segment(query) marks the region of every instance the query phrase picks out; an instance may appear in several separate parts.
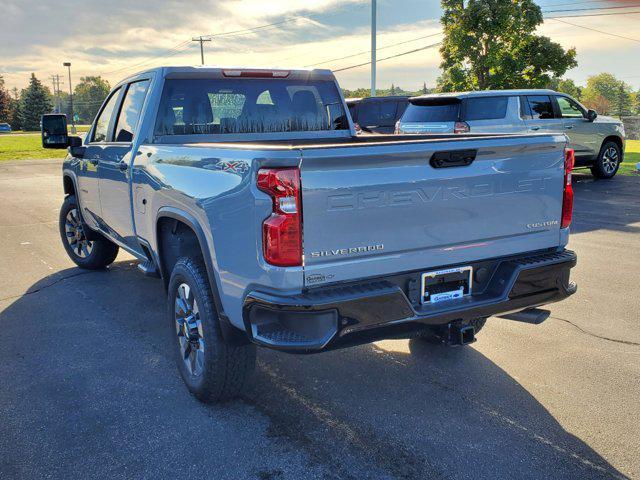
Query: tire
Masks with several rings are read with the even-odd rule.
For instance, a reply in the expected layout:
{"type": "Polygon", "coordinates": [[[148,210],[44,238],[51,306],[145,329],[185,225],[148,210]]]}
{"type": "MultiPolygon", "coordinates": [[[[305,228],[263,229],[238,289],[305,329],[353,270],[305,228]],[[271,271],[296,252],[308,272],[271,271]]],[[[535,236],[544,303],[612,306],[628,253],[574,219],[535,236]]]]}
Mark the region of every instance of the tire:
{"type": "Polygon", "coordinates": [[[110,241],[98,234],[96,239],[92,240],[87,240],[79,211],[78,203],[74,195],[70,195],[65,198],[60,211],[59,222],[59,227],[62,243],[68,255],[74,263],[81,268],[90,270],[101,269],[113,263],[119,251],[119,247],[110,241]]]}
{"type": "Polygon", "coordinates": [[[179,371],[189,391],[202,402],[211,403],[232,399],[240,394],[254,371],[256,360],[256,347],[252,344],[237,346],[228,344],[223,337],[215,305],[204,266],[192,258],[184,257],[178,260],[173,269],[169,283],[167,306],[168,318],[176,351],[176,359],[179,371]]]}
{"type": "Polygon", "coordinates": [[[609,179],[614,177],[617,172],[622,160],[622,153],[618,143],[611,141],[607,141],[602,146],[594,165],[591,167],[591,171],[594,177],[602,179],[609,179]]]}

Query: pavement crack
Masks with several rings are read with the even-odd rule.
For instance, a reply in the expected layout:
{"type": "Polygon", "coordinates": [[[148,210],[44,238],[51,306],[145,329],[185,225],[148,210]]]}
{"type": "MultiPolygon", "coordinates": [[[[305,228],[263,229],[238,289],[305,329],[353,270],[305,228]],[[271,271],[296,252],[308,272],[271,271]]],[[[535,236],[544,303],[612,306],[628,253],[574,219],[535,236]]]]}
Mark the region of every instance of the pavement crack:
{"type": "Polygon", "coordinates": [[[2,298],[0,298],[0,302],[22,297],[40,292],[61,282],[68,279],[87,274],[96,273],[95,271],[81,271],[73,274],[67,275],[59,278],[47,284],[42,286],[35,289],[29,290],[22,294],[12,295],[2,298]]]}
{"type": "Polygon", "coordinates": [[[636,346],[640,346],[640,343],[636,342],[618,339],[613,338],[596,334],[587,330],[586,330],[575,323],[569,320],[559,317],[554,316],[550,316],[550,318],[564,322],[571,325],[583,333],[589,336],[603,340],[626,345],[636,346]]]}

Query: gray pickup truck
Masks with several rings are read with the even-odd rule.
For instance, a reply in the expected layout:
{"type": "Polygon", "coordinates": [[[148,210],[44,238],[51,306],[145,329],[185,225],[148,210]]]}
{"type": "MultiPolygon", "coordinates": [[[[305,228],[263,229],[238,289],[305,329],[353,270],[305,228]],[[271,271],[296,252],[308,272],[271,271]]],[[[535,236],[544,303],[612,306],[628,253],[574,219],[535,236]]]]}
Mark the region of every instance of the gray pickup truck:
{"type": "Polygon", "coordinates": [[[59,118],[43,117],[43,145],[70,149],[63,165],[64,202],[60,214],[61,239],[69,256],[80,268],[103,268],[114,261],[120,247],[139,259],[142,273],[161,278],[168,294],[166,314],[174,336],[178,368],[190,391],[204,402],[234,397],[247,381],[254,366],[256,345],[290,352],[312,353],[389,338],[414,337],[456,346],[471,343],[489,315],[538,324],[549,315],[539,307],[569,297],[577,288],[569,279],[576,255],[566,249],[573,204],[571,177],[573,154],[563,134],[494,135],[357,136],[334,76],[327,70],[277,70],[164,67],[140,73],[119,83],[108,96],[85,138],[59,137],[59,118]]]}

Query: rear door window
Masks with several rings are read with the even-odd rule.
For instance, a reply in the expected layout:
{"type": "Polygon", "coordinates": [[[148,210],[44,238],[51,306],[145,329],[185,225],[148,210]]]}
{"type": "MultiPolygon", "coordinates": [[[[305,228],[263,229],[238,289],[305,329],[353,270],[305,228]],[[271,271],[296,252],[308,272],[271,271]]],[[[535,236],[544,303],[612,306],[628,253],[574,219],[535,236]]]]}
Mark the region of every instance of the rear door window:
{"type": "Polygon", "coordinates": [[[527,99],[529,107],[531,117],[534,119],[554,119],[554,113],[552,104],[550,96],[528,96],[527,99]]]}
{"type": "Polygon", "coordinates": [[[464,121],[482,120],[501,119],[506,117],[508,103],[509,97],[477,97],[475,98],[469,98],[465,100],[465,106],[464,121]]]}
{"type": "Polygon", "coordinates": [[[410,103],[405,112],[402,118],[402,122],[417,123],[442,122],[453,122],[458,121],[460,105],[460,101],[456,99],[455,101],[444,103],[432,103],[426,102],[414,103],[410,103]]]}
{"type": "Polygon", "coordinates": [[[133,82],[129,85],[122,104],[116,126],[115,142],[131,142],[134,136],[134,132],[141,113],[149,84],[148,80],[133,82]]]}

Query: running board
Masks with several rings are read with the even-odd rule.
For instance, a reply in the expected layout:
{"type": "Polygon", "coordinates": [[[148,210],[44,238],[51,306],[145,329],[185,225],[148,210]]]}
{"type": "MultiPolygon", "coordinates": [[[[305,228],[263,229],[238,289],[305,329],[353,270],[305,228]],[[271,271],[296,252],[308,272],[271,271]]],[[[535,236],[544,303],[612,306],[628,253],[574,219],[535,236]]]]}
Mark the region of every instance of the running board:
{"type": "Polygon", "coordinates": [[[156,266],[154,262],[148,260],[143,262],[138,263],[137,267],[139,271],[140,271],[146,276],[160,278],[160,275],[156,266]]]}
{"type": "Polygon", "coordinates": [[[498,319],[499,318],[516,321],[533,324],[540,324],[546,320],[550,315],[551,312],[547,310],[536,308],[529,308],[531,309],[526,309],[519,312],[516,312],[503,315],[498,315],[498,319]]]}

